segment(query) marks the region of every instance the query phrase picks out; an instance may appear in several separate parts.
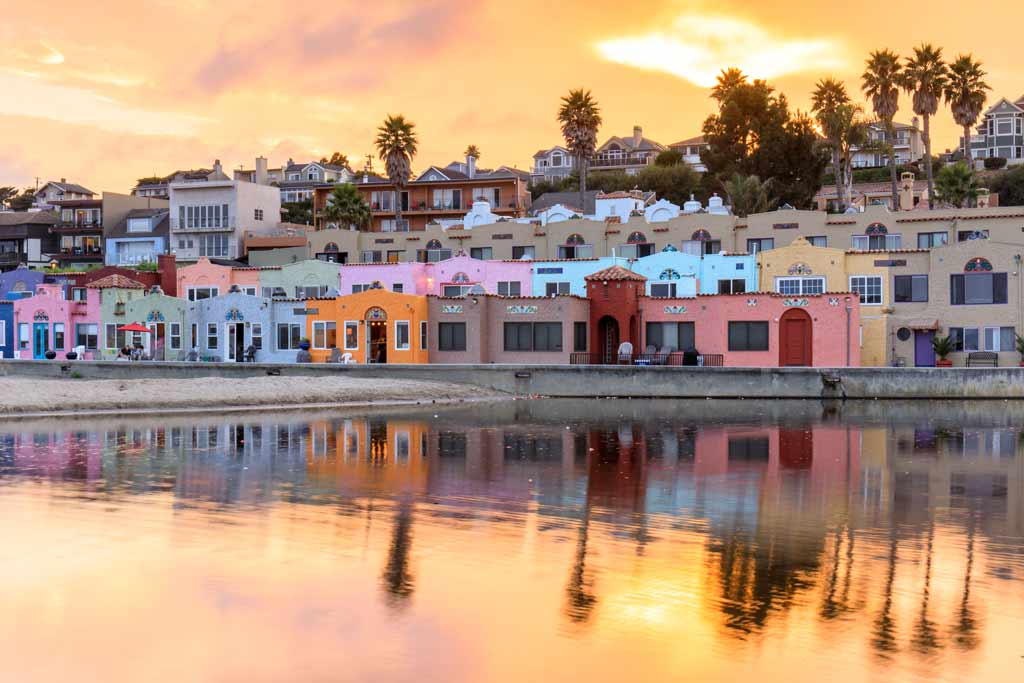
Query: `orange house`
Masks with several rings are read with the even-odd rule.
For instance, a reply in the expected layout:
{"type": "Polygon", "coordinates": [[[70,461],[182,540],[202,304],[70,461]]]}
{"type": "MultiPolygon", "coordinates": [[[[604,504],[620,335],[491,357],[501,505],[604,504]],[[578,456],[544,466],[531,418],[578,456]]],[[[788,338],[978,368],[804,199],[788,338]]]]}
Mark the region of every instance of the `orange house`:
{"type": "Polygon", "coordinates": [[[312,299],[307,301],[307,336],[310,340],[313,362],[327,362],[334,348],[338,348],[345,358],[357,363],[428,363],[428,304],[425,296],[397,293],[382,289],[370,289],[359,293],[333,298],[312,299]]]}

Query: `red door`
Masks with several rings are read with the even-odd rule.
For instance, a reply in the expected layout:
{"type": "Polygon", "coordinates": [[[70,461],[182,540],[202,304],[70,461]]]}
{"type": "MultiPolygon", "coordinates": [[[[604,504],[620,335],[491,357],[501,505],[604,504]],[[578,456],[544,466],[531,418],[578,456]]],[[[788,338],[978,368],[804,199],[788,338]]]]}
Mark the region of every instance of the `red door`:
{"type": "Polygon", "coordinates": [[[800,309],[792,309],[783,314],[780,320],[780,366],[812,366],[812,321],[807,312],[800,309]]]}

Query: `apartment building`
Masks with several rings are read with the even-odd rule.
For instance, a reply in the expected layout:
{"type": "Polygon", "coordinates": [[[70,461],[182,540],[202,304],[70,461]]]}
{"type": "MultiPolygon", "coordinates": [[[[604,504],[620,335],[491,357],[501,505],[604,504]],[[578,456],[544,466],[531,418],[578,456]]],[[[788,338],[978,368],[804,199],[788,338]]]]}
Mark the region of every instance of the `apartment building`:
{"type": "MultiPolygon", "coordinates": [[[[528,188],[530,173],[503,166],[493,170],[476,169],[476,159],[468,156],[464,166],[458,161],[445,167],[431,166],[409,182],[404,190],[399,193],[389,179],[364,172],[356,178],[354,185],[370,207],[372,218],[368,231],[373,232],[419,232],[431,225],[462,223],[466,214],[473,208],[474,203],[486,203],[486,210],[498,220],[525,216],[530,204],[528,188]],[[400,206],[402,218],[397,219],[396,206],[400,206]]],[[[333,186],[315,187],[313,199],[314,219],[318,230],[329,226],[322,214],[333,186]]]]}
{"type": "MultiPolygon", "coordinates": [[[[1005,98],[1001,98],[985,112],[970,142],[972,159],[980,160],[986,158],[1000,157],[1006,159],[1008,165],[1016,165],[1024,162],[1024,95],[1011,102],[1005,98]]],[[[962,136],[958,146],[963,154],[965,142],[962,136]]]]}
{"type": "MultiPolygon", "coordinates": [[[[237,259],[245,256],[245,238],[247,234],[266,234],[276,230],[280,222],[281,201],[279,189],[275,187],[225,178],[221,179],[170,184],[170,248],[179,261],[195,261],[202,257],[221,259],[237,259]]],[[[219,176],[223,176],[219,160],[213,165],[219,176]]]]}
{"type": "Polygon", "coordinates": [[[267,159],[258,156],[253,169],[239,169],[234,171],[233,178],[238,180],[263,185],[276,185],[280,190],[282,204],[311,200],[315,189],[322,186],[331,186],[335,184],[353,182],[353,172],[346,167],[317,161],[297,162],[289,158],[286,164],[276,168],[268,168],[267,159]]]}
{"type": "Polygon", "coordinates": [[[635,174],[645,167],[653,163],[658,154],[668,149],[666,146],[643,136],[642,126],[636,125],[631,136],[620,137],[614,136],[605,141],[596,151],[589,164],[589,170],[594,171],[607,170],[622,171],[631,175],[635,174]]]}
{"type": "Polygon", "coordinates": [[[49,229],[58,242],[50,257],[64,267],[73,267],[104,264],[104,239],[106,231],[124,221],[130,211],[160,207],[166,209],[168,201],[149,197],[142,197],[108,192],[104,192],[100,198],[59,200],[52,202],[59,220],[49,229]]]}
{"type": "Polygon", "coordinates": [[[135,196],[165,199],[169,199],[169,186],[173,183],[196,182],[204,182],[219,179],[226,179],[221,169],[206,168],[179,170],[161,178],[157,177],[149,179],[144,179],[148,182],[138,183],[130,193],[135,196]]]}
{"type": "MultiPolygon", "coordinates": [[[[893,122],[894,136],[892,143],[895,160],[898,165],[907,164],[920,160],[924,155],[924,147],[918,120],[915,116],[910,124],[893,122]]],[[[888,166],[889,156],[881,149],[869,145],[864,148],[853,147],[851,163],[854,168],[874,168],[888,166]]],[[[868,141],[874,145],[888,144],[884,123],[873,123],[868,126],[868,141]]]]}

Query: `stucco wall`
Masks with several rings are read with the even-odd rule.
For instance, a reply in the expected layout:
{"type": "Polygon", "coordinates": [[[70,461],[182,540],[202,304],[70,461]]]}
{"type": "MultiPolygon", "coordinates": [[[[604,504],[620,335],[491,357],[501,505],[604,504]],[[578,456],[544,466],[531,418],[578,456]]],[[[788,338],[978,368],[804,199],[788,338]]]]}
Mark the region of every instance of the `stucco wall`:
{"type": "Polygon", "coordinates": [[[296,287],[326,287],[330,290],[337,290],[339,286],[339,272],[342,267],[338,264],[315,260],[306,260],[296,263],[283,265],[276,268],[268,268],[257,271],[261,293],[266,288],[282,287],[288,297],[296,296],[296,287]]]}

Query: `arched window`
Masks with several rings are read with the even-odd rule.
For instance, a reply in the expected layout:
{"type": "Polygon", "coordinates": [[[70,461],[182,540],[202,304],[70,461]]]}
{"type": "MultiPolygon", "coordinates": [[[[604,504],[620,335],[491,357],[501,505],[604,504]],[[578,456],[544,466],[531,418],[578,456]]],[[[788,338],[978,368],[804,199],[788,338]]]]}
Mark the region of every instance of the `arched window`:
{"type": "Polygon", "coordinates": [[[427,243],[426,248],[428,250],[439,250],[443,248],[439,240],[433,239],[427,243]]]}
{"type": "Polygon", "coordinates": [[[690,240],[697,241],[711,241],[711,236],[709,232],[705,229],[701,228],[693,232],[690,240]]]}
{"type": "Polygon", "coordinates": [[[340,251],[339,247],[336,243],[332,242],[328,242],[324,248],[324,252],[329,253],[336,253],[340,251]]]}
{"type": "Polygon", "coordinates": [[[675,270],[670,268],[662,271],[659,276],[659,280],[676,280],[681,279],[681,275],[675,270]]]}
{"type": "Polygon", "coordinates": [[[647,239],[643,232],[635,231],[630,234],[627,240],[628,243],[633,244],[643,244],[647,243],[647,239]]]}
{"type": "Polygon", "coordinates": [[[366,311],[365,320],[372,321],[380,321],[387,320],[387,314],[381,307],[372,307],[366,311]]]}
{"type": "Polygon", "coordinates": [[[980,257],[976,257],[967,262],[964,268],[964,272],[989,272],[993,270],[992,264],[987,259],[980,257]]]}
{"type": "Polygon", "coordinates": [[[883,223],[875,222],[868,225],[866,229],[865,234],[869,236],[875,236],[886,235],[888,232],[887,228],[883,223]]]}
{"type": "Polygon", "coordinates": [[[463,272],[457,272],[452,276],[451,281],[453,283],[466,283],[471,282],[467,274],[463,272]]]}
{"type": "Polygon", "coordinates": [[[581,245],[585,244],[584,238],[578,233],[573,233],[568,236],[565,243],[568,246],[574,246],[581,245]]]}

